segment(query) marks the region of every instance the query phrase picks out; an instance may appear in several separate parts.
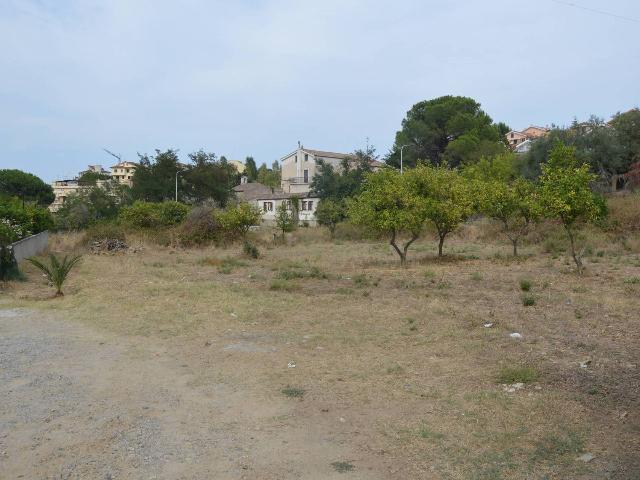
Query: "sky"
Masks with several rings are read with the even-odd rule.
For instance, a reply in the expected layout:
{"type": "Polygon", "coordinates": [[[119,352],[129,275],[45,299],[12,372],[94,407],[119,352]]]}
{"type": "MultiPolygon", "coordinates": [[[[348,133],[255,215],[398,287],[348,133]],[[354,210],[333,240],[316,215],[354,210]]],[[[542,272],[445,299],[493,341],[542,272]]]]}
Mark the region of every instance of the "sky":
{"type": "Polygon", "coordinates": [[[106,148],[129,160],[138,160],[136,155],[174,147],[185,160],[188,153],[200,149],[237,160],[252,155],[258,164],[274,162],[295,149],[298,141],[309,148],[347,153],[372,143],[382,156],[389,151],[404,115],[416,102],[449,94],[473,97],[495,121],[503,121],[516,130],[535,125],[565,125],[593,114],[603,117],[640,105],[640,3],[636,0],[541,0],[526,2],[507,0],[394,0],[296,0],[180,0],[0,0],[0,168],[17,168],[34,173],[47,181],[73,176],[90,164],[112,165],[116,161],[102,150],[106,148]]]}

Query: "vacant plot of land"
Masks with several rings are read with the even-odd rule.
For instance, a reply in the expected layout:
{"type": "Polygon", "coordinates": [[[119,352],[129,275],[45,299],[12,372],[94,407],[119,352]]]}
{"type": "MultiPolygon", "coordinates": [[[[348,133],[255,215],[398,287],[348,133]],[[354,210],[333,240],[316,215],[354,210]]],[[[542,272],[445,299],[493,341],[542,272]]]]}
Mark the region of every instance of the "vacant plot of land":
{"type": "Polygon", "coordinates": [[[147,247],[137,254],[89,255],[71,277],[63,299],[43,299],[51,293],[35,272],[26,269],[31,282],[15,284],[0,297],[2,404],[0,408],[0,477],[47,478],[403,479],[636,478],[640,475],[639,255],[611,249],[592,253],[584,277],[574,275],[564,257],[538,254],[517,262],[494,255],[508,246],[450,243],[448,260],[435,261],[432,241],[416,245],[407,269],[400,268],[387,244],[306,242],[265,249],[259,261],[240,258],[239,249],[176,250],[147,247]]]}

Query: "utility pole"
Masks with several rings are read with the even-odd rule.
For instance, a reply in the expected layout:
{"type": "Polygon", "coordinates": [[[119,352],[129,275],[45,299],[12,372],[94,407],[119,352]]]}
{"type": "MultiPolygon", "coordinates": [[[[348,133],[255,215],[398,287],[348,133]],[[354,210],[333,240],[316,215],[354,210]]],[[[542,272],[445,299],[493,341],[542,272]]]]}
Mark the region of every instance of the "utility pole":
{"type": "Polygon", "coordinates": [[[409,147],[413,145],[409,144],[405,144],[400,147],[400,172],[402,175],[403,171],[403,150],[405,147],[409,147]]]}

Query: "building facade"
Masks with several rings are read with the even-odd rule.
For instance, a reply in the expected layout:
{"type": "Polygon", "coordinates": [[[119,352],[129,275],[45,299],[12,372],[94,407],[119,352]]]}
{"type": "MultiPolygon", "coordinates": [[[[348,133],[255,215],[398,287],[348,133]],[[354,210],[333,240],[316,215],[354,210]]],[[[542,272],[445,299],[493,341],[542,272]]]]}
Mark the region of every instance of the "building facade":
{"type": "Polygon", "coordinates": [[[111,169],[111,177],[116,181],[122,184],[126,185],[130,187],[133,185],[132,178],[133,180],[133,175],[138,165],[137,163],[128,161],[124,161],[110,167],[111,169]]]}
{"type": "Polygon", "coordinates": [[[550,129],[545,127],[540,127],[532,125],[521,131],[517,131],[513,130],[507,133],[505,137],[510,148],[517,153],[522,153],[529,150],[531,142],[531,140],[542,137],[547,135],[550,129]],[[520,145],[526,142],[528,142],[527,146],[521,147],[520,145]]]}

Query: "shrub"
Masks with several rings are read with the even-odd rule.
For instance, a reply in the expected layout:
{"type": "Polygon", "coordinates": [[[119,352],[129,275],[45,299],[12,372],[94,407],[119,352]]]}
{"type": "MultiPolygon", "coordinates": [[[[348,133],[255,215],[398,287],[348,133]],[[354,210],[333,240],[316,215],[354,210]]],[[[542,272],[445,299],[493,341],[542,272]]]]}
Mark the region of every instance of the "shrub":
{"type": "Polygon", "coordinates": [[[22,279],[22,275],[19,269],[12,251],[8,246],[0,244],[0,281],[5,282],[12,280],[22,279]]]}
{"type": "Polygon", "coordinates": [[[245,240],[243,244],[243,252],[246,256],[251,258],[256,259],[259,257],[259,250],[254,244],[247,240],[245,240]]]}
{"type": "Polygon", "coordinates": [[[530,306],[534,306],[536,302],[536,300],[534,296],[532,295],[524,295],[522,298],[522,302],[523,306],[527,307],[530,306]]]}
{"type": "Polygon", "coordinates": [[[136,201],[131,206],[125,207],[120,211],[120,218],[124,224],[137,228],[155,228],[175,225],[183,221],[189,212],[189,207],[181,203],[172,201],[168,202],[156,203],[140,201],[136,201]]]}
{"type": "Polygon", "coordinates": [[[257,225],[260,222],[261,216],[260,210],[255,206],[244,202],[237,205],[218,212],[216,218],[220,225],[227,240],[234,241],[240,239],[244,239],[251,226],[257,225]]]}
{"type": "Polygon", "coordinates": [[[83,236],[82,241],[83,244],[90,244],[94,242],[100,242],[106,240],[117,240],[123,242],[127,241],[124,229],[116,223],[110,222],[100,222],[88,227],[83,236]]]}
{"type": "Polygon", "coordinates": [[[211,242],[217,239],[221,233],[220,225],[215,216],[215,212],[213,207],[194,207],[188,214],[185,220],[179,228],[177,233],[179,241],[183,246],[203,245],[211,242]]]}
{"type": "Polygon", "coordinates": [[[0,241],[4,238],[7,243],[47,230],[53,227],[53,218],[47,209],[28,204],[23,205],[18,199],[3,199],[0,203],[0,241]]]}
{"type": "Polygon", "coordinates": [[[523,292],[527,292],[531,290],[532,284],[530,280],[526,279],[521,279],[519,283],[520,287],[520,288],[523,292]]]}

